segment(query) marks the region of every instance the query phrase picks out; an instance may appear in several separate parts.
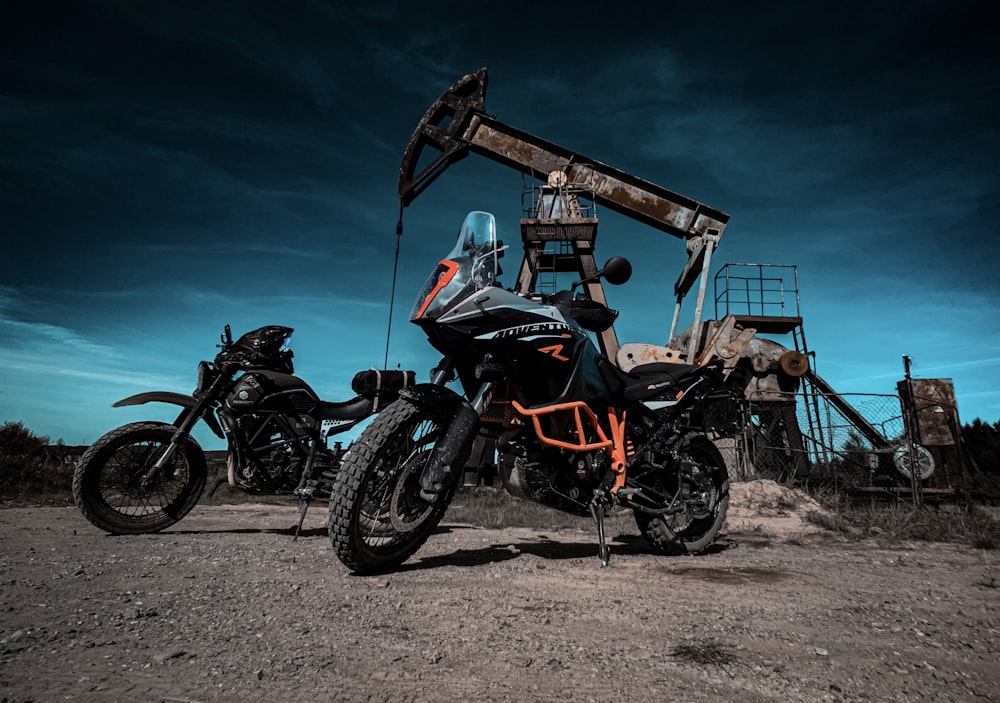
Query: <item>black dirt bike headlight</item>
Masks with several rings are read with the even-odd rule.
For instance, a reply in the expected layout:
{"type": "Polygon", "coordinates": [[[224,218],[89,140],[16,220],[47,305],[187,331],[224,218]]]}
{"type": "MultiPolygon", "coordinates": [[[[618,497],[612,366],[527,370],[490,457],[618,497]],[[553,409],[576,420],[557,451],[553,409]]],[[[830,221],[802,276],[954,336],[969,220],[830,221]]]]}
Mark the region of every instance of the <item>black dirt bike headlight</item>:
{"type": "Polygon", "coordinates": [[[200,361],[197,370],[197,384],[193,395],[198,396],[208,389],[217,374],[206,361],[200,361]]]}

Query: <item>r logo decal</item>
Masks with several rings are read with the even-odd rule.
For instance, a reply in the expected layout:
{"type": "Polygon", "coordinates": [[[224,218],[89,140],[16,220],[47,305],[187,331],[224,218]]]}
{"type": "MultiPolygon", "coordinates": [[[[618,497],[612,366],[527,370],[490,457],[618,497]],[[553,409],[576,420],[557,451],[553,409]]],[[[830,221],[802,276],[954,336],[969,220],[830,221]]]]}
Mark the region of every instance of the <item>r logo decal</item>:
{"type": "Polygon", "coordinates": [[[569,357],[562,356],[562,352],[564,347],[561,343],[555,345],[539,348],[540,352],[551,355],[554,359],[562,361],[569,361],[569,357]]]}

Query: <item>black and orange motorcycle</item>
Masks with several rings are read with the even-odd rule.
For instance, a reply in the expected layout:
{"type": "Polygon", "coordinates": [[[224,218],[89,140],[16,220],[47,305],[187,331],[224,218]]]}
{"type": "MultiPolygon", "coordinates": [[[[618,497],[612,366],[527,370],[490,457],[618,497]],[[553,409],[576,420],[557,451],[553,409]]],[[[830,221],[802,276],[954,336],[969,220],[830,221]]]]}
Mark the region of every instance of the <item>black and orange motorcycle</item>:
{"type": "MultiPolygon", "coordinates": [[[[667,554],[698,553],[713,543],[724,521],[730,496],[726,463],[708,435],[722,413],[706,413],[706,407],[726,407],[727,391],[719,367],[656,363],[623,372],[602,354],[590,335],[610,328],[618,313],[573,292],[576,287],[550,295],[516,293],[497,284],[504,246],[497,240],[495,217],[485,212],[471,212],[462,224],[455,247],[439,264],[418,295],[409,317],[443,356],[428,383],[407,388],[364,431],[345,455],[331,491],[329,525],[331,544],[342,562],[357,573],[395,568],[418,550],[444,515],[478,435],[495,444],[498,475],[509,493],[561,510],[595,517],[602,566],[610,561],[603,528],[606,511],[615,504],[631,509],[642,533],[657,550],[667,554]],[[445,385],[457,379],[461,393],[445,385]]],[[[629,279],[632,265],[622,257],[613,257],[596,276],[617,285],[629,279]]]]}

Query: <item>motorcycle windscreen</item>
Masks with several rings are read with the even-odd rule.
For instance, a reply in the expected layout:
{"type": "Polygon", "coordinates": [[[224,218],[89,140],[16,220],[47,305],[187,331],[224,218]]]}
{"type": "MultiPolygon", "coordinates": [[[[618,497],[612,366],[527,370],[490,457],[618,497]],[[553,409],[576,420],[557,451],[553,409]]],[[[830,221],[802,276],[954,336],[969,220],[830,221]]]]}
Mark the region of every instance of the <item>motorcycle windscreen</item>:
{"type": "Polygon", "coordinates": [[[496,237],[496,224],[493,214],[474,210],[467,215],[460,229],[456,243],[448,256],[439,263],[431,277],[427,279],[416,299],[408,318],[412,321],[437,318],[455,300],[463,293],[469,293],[495,283],[499,268],[499,249],[496,237]]]}

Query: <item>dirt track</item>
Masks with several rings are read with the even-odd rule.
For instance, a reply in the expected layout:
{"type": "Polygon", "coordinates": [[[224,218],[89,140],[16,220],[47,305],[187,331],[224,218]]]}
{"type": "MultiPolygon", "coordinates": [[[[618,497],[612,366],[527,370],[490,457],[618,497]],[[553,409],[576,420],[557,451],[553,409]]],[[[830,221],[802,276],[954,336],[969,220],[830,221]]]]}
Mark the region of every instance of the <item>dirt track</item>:
{"type": "Polygon", "coordinates": [[[325,506],[315,506],[297,543],[289,535],[296,511],[290,506],[197,507],[189,517],[163,534],[129,538],[105,536],[70,508],[19,508],[0,511],[0,701],[427,701],[632,700],[665,701],[1000,701],[1000,567],[996,553],[940,544],[881,545],[874,540],[850,541],[826,533],[804,534],[792,516],[734,508],[726,536],[712,553],[691,559],[651,555],[624,518],[613,523],[612,567],[600,569],[592,531],[482,530],[446,521],[424,548],[397,573],[374,577],[352,577],[335,561],[324,528],[325,506]]]}

